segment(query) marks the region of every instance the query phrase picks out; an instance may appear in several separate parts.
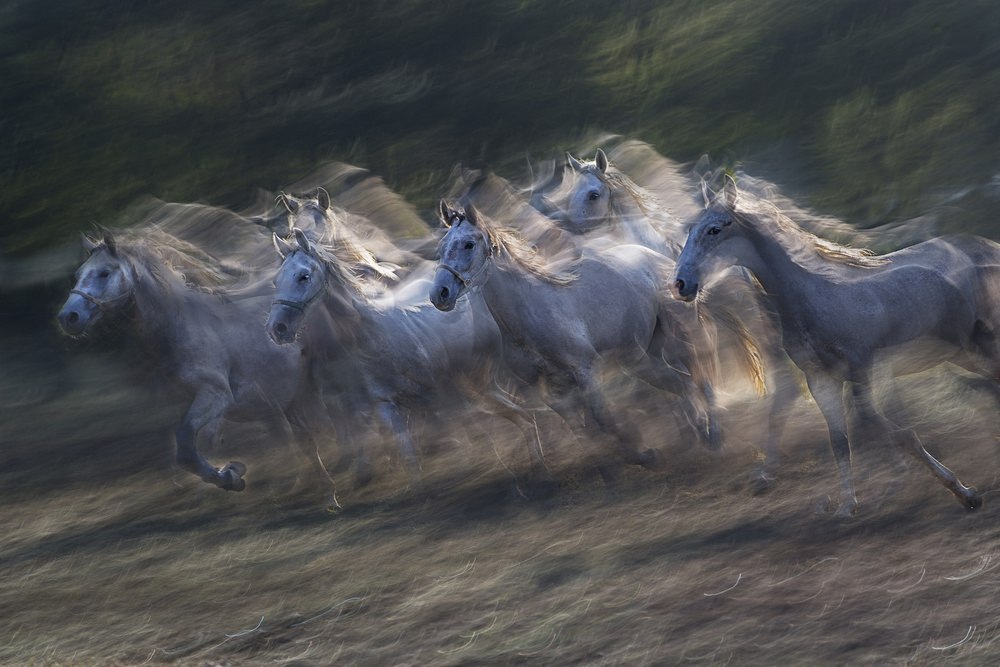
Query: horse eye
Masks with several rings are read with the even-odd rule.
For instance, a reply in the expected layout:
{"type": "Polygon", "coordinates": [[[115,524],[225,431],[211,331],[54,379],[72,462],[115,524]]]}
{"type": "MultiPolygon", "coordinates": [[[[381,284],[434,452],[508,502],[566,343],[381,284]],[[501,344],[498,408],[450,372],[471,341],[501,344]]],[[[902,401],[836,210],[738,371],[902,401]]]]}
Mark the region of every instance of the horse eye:
{"type": "Polygon", "coordinates": [[[717,226],[713,226],[707,230],[707,234],[712,235],[720,234],[721,228],[717,226]]]}
{"type": "Polygon", "coordinates": [[[593,201],[598,199],[600,197],[600,193],[597,191],[591,191],[588,196],[589,200],[593,201]]]}
{"type": "Polygon", "coordinates": [[[475,247],[475,243],[471,241],[470,241],[465,244],[465,249],[470,250],[474,248],[475,247]]]}
{"type": "Polygon", "coordinates": [[[301,275],[298,279],[299,283],[306,282],[310,279],[310,274],[306,273],[301,275]]]}
{"type": "Polygon", "coordinates": [[[110,270],[106,268],[99,271],[98,276],[100,278],[105,279],[103,278],[108,278],[110,275],[110,270]]]}

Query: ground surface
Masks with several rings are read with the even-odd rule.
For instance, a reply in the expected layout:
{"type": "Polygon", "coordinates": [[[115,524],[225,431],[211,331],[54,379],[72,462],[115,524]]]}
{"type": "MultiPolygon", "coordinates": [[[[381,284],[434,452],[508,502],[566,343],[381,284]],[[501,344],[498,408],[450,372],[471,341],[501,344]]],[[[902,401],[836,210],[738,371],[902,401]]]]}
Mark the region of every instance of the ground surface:
{"type": "MultiPolygon", "coordinates": [[[[98,355],[74,355],[26,393],[12,386],[19,367],[9,365],[2,389],[4,450],[0,482],[0,663],[80,665],[575,664],[989,664],[1000,659],[1000,507],[994,398],[949,369],[911,378],[902,383],[919,432],[964,481],[985,493],[983,510],[969,514],[915,462],[909,462],[903,490],[886,495],[893,469],[875,450],[856,455],[860,515],[847,523],[816,512],[817,502],[837,489],[836,473],[814,405],[803,399],[785,440],[780,485],[764,496],[751,495],[747,479],[757,452],[742,443],[756,439],[761,407],[748,397],[730,395],[726,420],[729,454],[719,463],[686,444],[667,405],[618,396],[620,413],[628,406],[649,445],[661,439],[671,467],[664,474],[628,469],[616,496],[605,499],[599,478],[577,459],[564,427],[544,413],[539,416],[549,462],[562,487],[552,498],[524,502],[513,493],[509,470],[523,474],[527,462],[513,428],[489,416],[450,420],[475,426],[443,437],[427,425],[424,439],[445,442],[425,449],[424,471],[435,498],[420,506],[409,499],[405,474],[382,457],[377,481],[356,491],[341,471],[343,513],[326,514],[311,493],[287,493],[296,476],[287,451],[258,428],[235,426],[210,458],[219,465],[235,457],[247,463],[249,487],[239,495],[205,487],[172,467],[166,427],[176,409],[138,394],[98,355]]],[[[325,457],[337,459],[332,443],[325,457]]]]}

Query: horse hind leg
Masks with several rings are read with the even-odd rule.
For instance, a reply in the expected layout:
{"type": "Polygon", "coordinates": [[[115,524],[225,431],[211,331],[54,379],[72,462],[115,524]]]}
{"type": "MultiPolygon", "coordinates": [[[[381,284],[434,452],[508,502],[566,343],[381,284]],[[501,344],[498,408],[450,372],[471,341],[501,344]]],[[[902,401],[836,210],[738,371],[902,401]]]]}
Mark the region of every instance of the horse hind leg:
{"type": "Polygon", "coordinates": [[[890,371],[883,376],[887,386],[886,397],[881,406],[875,406],[884,426],[888,431],[894,443],[907,453],[921,461],[931,472],[959,501],[967,509],[971,511],[979,509],[982,504],[982,498],[974,487],[966,487],[949,468],[945,466],[925,449],[915,432],[909,425],[892,376],[890,371]]]}

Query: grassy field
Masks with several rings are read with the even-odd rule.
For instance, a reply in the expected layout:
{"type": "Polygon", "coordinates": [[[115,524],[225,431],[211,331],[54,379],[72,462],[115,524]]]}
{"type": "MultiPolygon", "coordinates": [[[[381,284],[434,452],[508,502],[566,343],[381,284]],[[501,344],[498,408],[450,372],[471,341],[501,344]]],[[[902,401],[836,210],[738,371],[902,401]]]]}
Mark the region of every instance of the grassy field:
{"type": "MultiPolygon", "coordinates": [[[[1000,658],[997,457],[995,399],[949,368],[909,378],[901,384],[921,435],[963,479],[985,493],[985,507],[970,515],[914,461],[899,491],[877,440],[855,455],[861,513],[846,523],[816,511],[817,505],[838,483],[817,409],[803,397],[786,437],[780,485],[766,496],[752,496],[748,483],[761,416],[759,403],[735,389],[726,396],[727,457],[716,463],[678,431],[670,400],[620,401],[650,443],[662,446],[671,463],[667,473],[626,470],[618,493],[606,498],[597,473],[581,462],[564,426],[548,413],[538,413],[549,463],[562,488],[550,499],[525,501],[514,494],[511,472],[524,473],[528,461],[512,427],[501,420],[455,417],[450,426],[423,429],[424,471],[434,496],[421,506],[411,502],[404,472],[386,455],[375,483],[356,490],[341,470],[343,513],[330,515],[310,493],[293,491],[296,467],[288,450],[252,426],[233,426],[211,458],[219,463],[237,456],[249,465],[248,489],[237,495],[206,487],[173,467],[166,428],[175,416],[170,403],[142,398],[109,359],[82,353],[67,363],[62,391],[4,410],[2,427],[18,445],[4,450],[0,521],[0,664],[97,665],[557,664],[987,664],[1000,658]]],[[[338,458],[332,443],[325,458],[338,458]]]]}

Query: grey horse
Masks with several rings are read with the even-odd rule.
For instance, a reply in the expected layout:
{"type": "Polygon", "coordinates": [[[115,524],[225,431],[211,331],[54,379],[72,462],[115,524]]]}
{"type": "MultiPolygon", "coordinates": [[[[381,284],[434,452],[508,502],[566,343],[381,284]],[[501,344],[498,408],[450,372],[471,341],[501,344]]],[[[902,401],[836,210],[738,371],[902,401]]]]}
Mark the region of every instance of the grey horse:
{"type": "MultiPolygon", "coordinates": [[[[440,262],[430,294],[431,300],[441,311],[451,311],[462,294],[479,290],[503,333],[507,358],[525,382],[540,387],[544,401],[568,423],[585,445],[602,439],[628,463],[656,469],[663,466],[663,455],[657,450],[636,451],[636,437],[618,426],[606,408],[598,377],[605,361],[612,359],[652,386],[680,395],[692,420],[707,441],[711,439],[702,378],[711,375],[705,352],[714,352],[714,342],[698,339],[707,332],[697,321],[693,309],[671,307],[665,284],[673,265],[663,256],[639,245],[625,245],[586,254],[568,271],[555,272],[542,265],[517,235],[494,225],[471,205],[456,210],[442,201],[441,217],[448,230],[439,247],[440,262]]],[[[613,487],[617,479],[597,448],[591,451],[607,486],[613,487]]]]}
{"type": "Polygon", "coordinates": [[[335,484],[319,457],[313,432],[326,419],[321,397],[301,346],[278,347],[259,329],[271,297],[254,297],[233,301],[205,290],[189,287],[168,260],[170,248],[140,240],[121,243],[107,230],[101,242],[83,237],[89,257],[76,273],[76,284],[57,317],[62,328],[70,336],[82,336],[95,321],[106,318],[125,328],[174,386],[191,402],[176,431],[176,461],[181,468],[225,490],[242,491],[245,487],[246,465],[235,461],[216,469],[199,452],[198,439],[213,443],[218,438],[223,420],[254,421],[273,416],[283,416],[291,426],[293,439],[310,462],[325,492],[328,509],[339,510],[335,484]]]}
{"type": "Polygon", "coordinates": [[[768,201],[743,193],[727,175],[723,191],[715,197],[705,191],[706,209],[691,227],[670,285],[677,299],[694,300],[702,284],[717,271],[736,264],[748,268],[758,280],[779,316],[784,345],[791,359],[805,374],[808,386],[825,419],[841,479],[839,517],[854,515],[857,505],[851,474],[851,456],[846,407],[852,403],[875,419],[896,445],[919,459],[968,510],[978,509],[983,501],[975,489],[963,485],[953,472],[928,453],[907,422],[897,391],[893,391],[893,361],[905,359],[935,364],[948,360],[995,380],[1000,372],[1000,301],[1000,246],[984,239],[938,238],[881,256],[824,240],[800,228],[768,201]],[[891,391],[877,400],[871,387],[874,379],[887,383],[891,391]],[[917,347],[932,344],[936,354],[916,357],[917,347]],[[854,391],[845,393],[845,383],[854,391]]]}
{"type": "Polygon", "coordinates": [[[363,396],[382,425],[393,433],[399,453],[410,476],[414,496],[421,500],[425,495],[418,455],[407,423],[410,411],[416,408],[435,409],[455,390],[474,402],[484,404],[522,429],[531,459],[535,478],[544,483],[547,474],[533,416],[502,391],[497,377],[500,361],[500,334],[494,321],[479,299],[466,299],[456,311],[445,316],[426,302],[427,280],[415,277],[384,294],[369,294],[348,264],[295,229],[293,242],[273,237],[283,261],[275,280],[277,290],[266,325],[267,334],[280,345],[291,345],[312,311],[323,310],[334,327],[332,343],[355,362],[358,374],[354,391],[363,396]]]}

